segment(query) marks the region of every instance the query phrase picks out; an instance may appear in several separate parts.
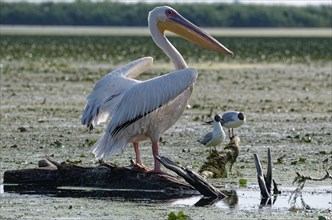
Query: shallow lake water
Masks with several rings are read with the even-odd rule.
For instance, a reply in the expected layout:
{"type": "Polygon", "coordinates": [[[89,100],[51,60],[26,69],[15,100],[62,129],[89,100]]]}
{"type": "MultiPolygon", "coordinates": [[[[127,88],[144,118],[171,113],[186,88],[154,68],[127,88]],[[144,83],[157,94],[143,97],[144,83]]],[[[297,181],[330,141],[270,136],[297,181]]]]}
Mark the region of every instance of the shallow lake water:
{"type": "Polygon", "coordinates": [[[185,214],[189,215],[192,219],[217,219],[225,215],[233,219],[244,218],[252,218],[259,215],[263,218],[273,219],[281,217],[283,219],[293,218],[295,216],[302,218],[317,216],[329,217],[332,211],[332,191],[331,186],[308,187],[302,190],[300,194],[292,194],[295,189],[294,187],[281,188],[282,193],[276,196],[272,196],[270,201],[262,201],[257,187],[243,188],[237,188],[236,190],[228,191],[231,195],[221,200],[203,205],[202,201],[203,197],[199,195],[186,198],[167,200],[130,199],[121,197],[98,197],[91,194],[87,196],[82,195],[74,198],[70,197],[72,195],[77,195],[77,192],[99,190],[105,191],[107,189],[102,189],[78,187],[60,187],[60,190],[70,190],[71,193],[59,194],[36,195],[35,192],[31,192],[27,191],[21,194],[6,191],[6,186],[0,184],[0,190],[1,204],[4,211],[0,217],[11,218],[8,212],[12,212],[16,208],[21,212],[26,213],[26,216],[21,216],[18,212],[12,215],[16,217],[29,218],[47,218],[58,217],[61,219],[83,219],[89,216],[103,219],[99,212],[103,209],[104,217],[112,219],[118,218],[123,219],[140,219],[142,216],[145,219],[152,219],[157,215],[165,215],[166,210],[169,214],[171,211],[186,210],[185,214]],[[91,209],[92,204],[109,206],[110,210],[98,207],[99,211],[91,209]],[[112,216],[109,212],[115,208],[117,215],[112,216]],[[149,216],[149,209],[154,207],[153,215],[149,216]],[[51,212],[42,212],[47,208],[51,212]],[[29,202],[29,204],[24,205],[24,201],[29,202]],[[87,205],[87,209],[81,208],[87,205]],[[269,212],[272,216],[268,216],[269,212]]]}
{"type": "MultiPolygon", "coordinates": [[[[320,216],[331,217],[331,180],[316,182],[308,181],[293,205],[290,196],[296,187],[293,183],[296,173],[319,178],[325,175],[325,169],[332,173],[332,79],[330,53],[324,46],[326,56],[320,60],[321,49],[310,50],[304,46],[306,41],[291,40],[293,46],[298,42],[290,57],[283,57],[284,51],[274,51],[280,59],[261,60],[264,54],[268,54],[272,48],[265,48],[261,57],[259,44],[262,40],[268,44],[269,39],[255,39],[255,52],[242,47],[247,44],[248,39],[241,39],[242,45],[234,44],[243,49],[242,58],[238,56],[231,62],[219,58],[215,61],[203,62],[188,59],[188,65],[197,68],[199,74],[192,97],[187,108],[175,125],[163,134],[159,153],[186,167],[197,172],[206,159],[209,150],[195,142],[212,128],[201,123],[211,119],[212,115],[232,110],[246,112],[247,122],[235,131],[241,139],[239,156],[233,167],[233,173],[226,178],[208,180],[219,188],[227,191],[236,190],[237,199],[232,201],[225,199],[206,206],[194,206],[202,198],[196,195],[190,198],[167,201],[139,200],[134,201],[123,198],[74,197],[70,196],[57,197],[53,194],[44,195],[11,193],[6,191],[3,184],[0,188],[0,219],[166,219],[170,212],[182,211],[193,219],[300,219],[305,218],[316,219],[320,216]],[[272,149],[273,177],[282,192],[272,205],[262,207],[258,188],[253,154],[257,152],[265,168],[267,147],[272,149]],[[300,48],[306,48],[307,54],[314,52],[316,61],[303,63],[292,63],[292,55],[299,61],[307,60],[308,55],[301,56],[300,48]],[[249,185],[244,188],[239,187],[239,179],[246,179],[249,185]],[[257,58],[245,60],[254,53],[257,58]]],[[[74,51],[65,51],[67,56],[62,58],[63,52],[55,49],[59,42],[66,41],[64,50],[70,50],[72,38],[31,39],[6,37],[3,46],[8,54],[0,63],[1,77],[0,182],[3,183],[3,175],[6,170],[32,168],[47,155],[57,162],[67,161],[78,163],[84,166],[95,166],[98,162],[90,152],[91,144],[99,138],[106,125],[102,125],[91,131],[80,125],[80,119],[86,98],[97,80],[111,70],[132,58],[122,57],[111,62],[114,51],[107,54],[106,50],[99,53],[95,50],[79,52],[81,48],[86,46],[86,42],[75,38],[74,51]],[[13,41],[20,50],[16,51],[11,46],[13,41]],[[100,53],[105,53],[106,61],[100,53]],[[89,56],[93,51],[94,59],[89,56]],[[50,42],[56,46],[49,47],[50,42]]],[[[155,64],[148,72],[140,76],[141,81],[174,70],[168,62],[156,59],[155,64]]],[[[106,160],[121,166],[126,166],[135,155],[131,146],[124,151],[106,160]]],[[[146,140],[140,147],[145,165],[152,168],[151,144],[146,140]]],[[[112,41],[98,38],[90,42],[103,50],[103,45],[112,41]]],[[[315,38],[314,45],[320,46],[321,40],[315,38]]],[[[284,39],[274,39],[276,45],[284,39]]],[[[290,49],[285,43],[283,50],[290,49]]],[[[146,47],[145,49],[157,50],[156,48],[146,47]]],[[[329,39],[323,39],[328,46],[329,39]]]]}

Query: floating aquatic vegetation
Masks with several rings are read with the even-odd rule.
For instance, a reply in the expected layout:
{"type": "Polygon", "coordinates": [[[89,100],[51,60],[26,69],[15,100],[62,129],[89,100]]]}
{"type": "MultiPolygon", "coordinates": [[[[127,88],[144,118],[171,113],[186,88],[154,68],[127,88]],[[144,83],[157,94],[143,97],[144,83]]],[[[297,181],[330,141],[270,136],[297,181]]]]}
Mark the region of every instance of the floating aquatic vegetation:
{"type": "MultiPolygon", "coordinates": [[[[110,63],[117,63],[124,62],[135,59],[142,56],[152,56],[157,60],[169,61],[163,53],[152,41],[150,36],[72,36],[15,36],[5,35],[1,37],[0,48],[3,54],[6,54],[3,60],[18,60],[25,59],[30,61],[43,59],[56,58],[63,60],[66,64],[49,64],[56,68],[70,67],[69,63],[76,61],[110,63]]],[[[266,62],[301,63],[307,63],[313,61],[330,61],[332,57],[330,49],[330,38],[281,37],[252,37],[248,38],[238,37],[223,37],[222,40],[227,47],[237,52],[234,59],[216,55],[181,39],[174,37],[169,37],[174,45],[189,62],[205,62],[213,60],[215,62],[227,60],[227,62],[243,62],[247,63],[266,62]]]]}
{"type": "Polygon", "coordinates": [[[168,216],[168,220],[188,220],[191,218],[187,215],[183,213],[185,212],[181,211],[179,211],[177,214],[173,212],[171,212],[168,216]]]}

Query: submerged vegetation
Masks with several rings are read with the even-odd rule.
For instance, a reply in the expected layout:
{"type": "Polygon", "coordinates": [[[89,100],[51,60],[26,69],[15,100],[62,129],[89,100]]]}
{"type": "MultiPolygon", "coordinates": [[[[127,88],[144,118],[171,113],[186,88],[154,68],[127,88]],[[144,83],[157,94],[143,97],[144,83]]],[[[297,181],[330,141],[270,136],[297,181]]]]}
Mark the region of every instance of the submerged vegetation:
{"type": "MultiPolygon", "coordinates": [[[[163,53],[152,41],[151,37],[133,36],[18,36],[2,35],[0,43],[1,61],[18,60],[24,59],[34,61],[41,59],[61,59],[66,62],[77,61],[84,62],[117,63],[124,62],[144,56],[152,56],[157,60],[169,61],[163,53]]],[[[241,37],[228,37],[218,38],[223,44],[235,52],[235,58],[230,58],[207,51],[179,38],[171,37],[171,40],[188,62],[218,62],[222,61],[233,62],[241,62],[250,63],[261,62],[306,63],[313,61],[332,61],[332,53],[330,47],[330,38],[286,37],[282,38],[272,37],[251,37],[247,38],[241,37]]]]}

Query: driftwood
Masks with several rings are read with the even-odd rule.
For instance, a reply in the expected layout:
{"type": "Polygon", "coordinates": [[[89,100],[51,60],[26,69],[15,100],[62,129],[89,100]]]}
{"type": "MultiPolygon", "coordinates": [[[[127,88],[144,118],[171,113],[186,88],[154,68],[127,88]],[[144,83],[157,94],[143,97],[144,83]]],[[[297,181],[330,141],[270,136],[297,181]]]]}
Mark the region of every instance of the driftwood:
{"type": "Polygon", "coordinates": [[[332,179],[332,177],[327,170],[324,171],[326,172],[325,176],[324,176],[320,178],[313,177],[301,175],[299,172],[296,172],[297,175],[294,180],[293,183],[298,183],[301,187],[300,186],[301,190],[303,188],[305,183],[307,180],[316,181],[323,181],[327,179],[332,179]]]}
{"type": "Polygon", "coordinates": [[[214,198],[212,199],[225,197],[221,192],[206,182],[203,178],[193,175],[191,171],[182,168],[163,156],[160,160],[164,166],[169,167],[187,180],[190,175],[193,180],[190,184],[168,174],[147,173],[140,169],[136,169],[124,167],[118,167],[110,164],[102,163],[96,167],[83,167],[64,162],[58,163],[50,159],[41,161],[38,168],[18,170],[9,170],[4,173],[4,177],[5,191],[12,192],[34,192],[39,193],[44,190],[47,193],[56,193],[61,196],[71,195],[72,196],[111,196],[150,199],[166,199],[179,198],[187,196],[197,195],[199,190],[205,197],[214,198]],[[91,187],[86,190],[79,189],[74,187],[91,187]],[[77,195],[80,191],[84,195],[77,195]],[[7,185],[9,184],[17,184],[15,185],[7,185]]]}
{"type": "Polygon", "coordinates": [[[257,177],[260,190],[262,198],[267,198],[271,196],[271,191],[272,169],[270,169],[271,167],[269,164],[271,163],[270,158],[270,149],[268,149],[268,164],[267,173],[266,177],[265,177],[264,173],[263,175],[262,166],[257,154],[254,154],[254,159],[256,167],[257,173],[257,177]],[[265,178],[267,177],[269,178],[265,178]]]}
{"type": "Polygon", "coordinates": [[[223,193],[216,188],[205,180],[202,177],[186,168],[181,167],[172,161],[167,158],[163,157],[157,157],[157,158],[166,168],[170,169],[175,172],[182,177],[191,185],[196,189],[203,195],[209,198],[213,198],[213,199],[217,198],[221,199],[227,196],[223,194],[223,193]]]}
{"type": "Polygon", "coordinates": [[[199,171],[200,174],[205,178],[226,178],[227,176],[227,164],[229,167],[229,172],[231,172],[233,164],[235,163],[237,158],[239,154],[239,148],[240,138],[237,136],[233,136],[230,140],[230,141],[225,147],[223,151],[212,150],[207,159],[201,167],[199,171]]]}
{"type": "Polygon", "coordinates": [[[308,176],[301,175],[299,172],[296,172],[296,176],[293,182],[293,184],[295,183],[297,184],[297,188],[293,191],[289,199],[289,202],[295,207],[296,202],[299,197],[301,202],[301,203],[304,209],[311,209],[309,205],[306,204],[302,196],[302,190],[304,187],[307,180],[314,181],[323,181],[328,179],[332,180],[332,177],[330,173],[326,170],[325,169],[326,174],[323,177],[319,178],[308,176]]]}
{"type": "MultiPolygon", "coordinates": [[[[262,166],[258,156],[257,154],[254,154],[254,159],[256,167],[258,183],[260,189],[261,199],[261,205],[263,206],[270,205],[271,203],[271,199],[272,195],[276,195],[281,193],[278,189],[276,182],[272,179],[272,166],[271,151],[269,147],[268,149],[267,168],[267,172],[265,176],[263,173],[262,166]],[[272,187],[272,181],[273,183],[273,188],[272,187]],[[273,192],[272,193],[272,188],[273,190],[273,192]]],[[[275,202],[277,197],[275,197],[273,203],[275,202]]]]}

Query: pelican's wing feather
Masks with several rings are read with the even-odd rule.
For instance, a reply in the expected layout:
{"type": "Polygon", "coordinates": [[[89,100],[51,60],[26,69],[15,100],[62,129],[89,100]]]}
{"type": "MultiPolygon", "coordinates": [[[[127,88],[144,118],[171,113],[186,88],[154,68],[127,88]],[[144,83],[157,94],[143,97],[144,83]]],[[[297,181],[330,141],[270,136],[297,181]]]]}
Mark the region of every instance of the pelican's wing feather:
{"type": "Polygon", "coordinates": [[[108,157],[125,148],[129,140],[126,140],[126,137],[119,135],[120,131],[126,128],[131,124],[171,101],[179,95],[195,82],[197,77],[197,73],[195,69],[191,68],[187,68],[145,81],[138,83],[127,91],[124,95],[105,132],[102,137],[98,140],[92,148],[92,151],[97,158],[101,158],[108,157]]]}
{"type": "Polygon", "coordinates": [[[92,92],[88,96],[86,105],[83,111],[81,123],[85,125],[91,129],[96,125],[102,122],[105,122],[109,116],[113,117],[112,116],[116,109],[120,100],[127,90],[135,84],[137,84],[139,81],[133,79],[152,66],[153,61],[153,57],[143,57],[127,64],[111,72],[99,80],[95,85],[92,92]]]}
{"type": "Polygon", "coordinates": [[[124,128],[153,111],[164,105],[175,98],[179,95],[195,82],[197,77],[197,71],[193,68],[185,68],[187,69],[180,70],[164,75],[145,81],[139,83],[134,86],[127,91],[123,97],[113,118],[110,124],[108,131],[114,134],[123,128],[124,128]]]}
{"type": "Polygon", "coordinates": [[[202,140],[198,140],[200,143],[206,145],[210,140],[211,142],[211,140],[213,136],[213,134],[214,133],[210,132],[206,134],[202,140]]]}

